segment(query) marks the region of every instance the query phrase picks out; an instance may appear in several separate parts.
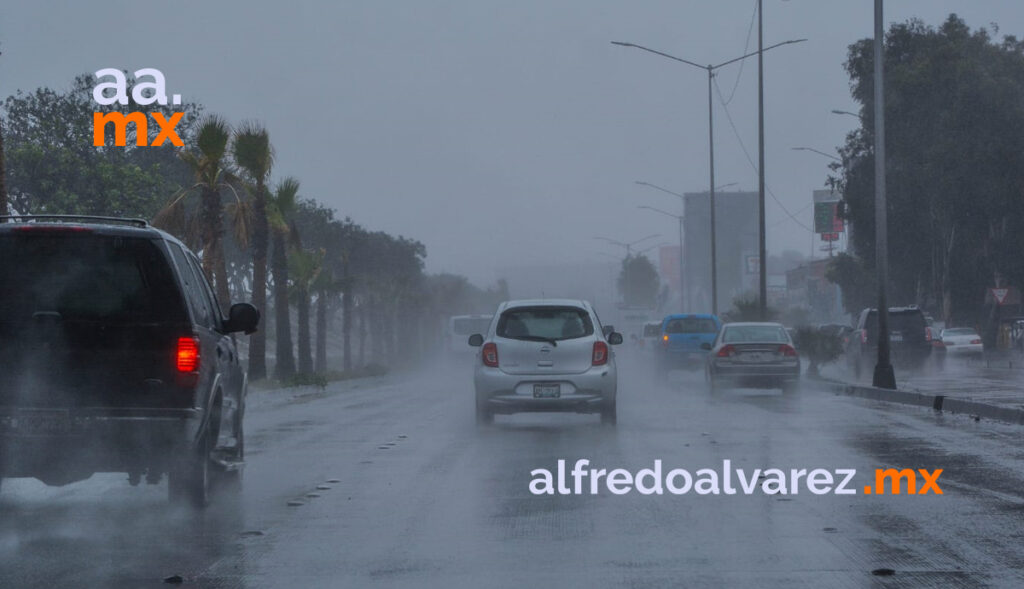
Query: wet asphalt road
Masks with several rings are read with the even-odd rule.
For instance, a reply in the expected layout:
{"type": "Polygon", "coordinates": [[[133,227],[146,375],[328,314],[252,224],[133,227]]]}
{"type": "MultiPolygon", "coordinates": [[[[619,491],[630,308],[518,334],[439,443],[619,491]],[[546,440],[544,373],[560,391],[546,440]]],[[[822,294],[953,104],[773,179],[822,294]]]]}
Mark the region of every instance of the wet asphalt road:
{"type": "Polygon", "coordinates": [[[839,397],[809,388],[786,398],[777,391],[740,390],[709,399],[696,375],[675,373],[668,386],[648,381],[645,367],[620,356],[619,426],[601,426],[596,416],[550,415],[498,416],[495,426],[479,429],[473,424],[471,386],[466,368],[332,385],[326,393],[253,392],[247,419],[248,465],[241,494],[221,497],[203,514],[168,509],[164,485],[130,488],[122,475],[101,475],[59,489],[30,480],[4,481],[0,502],[0,587],[169,587],[161,579],[180,574],[186,587],[654,587],[1012,587],[1024,585],[1024,428],[933,414],[927,410],[839,397]],[[588,458],[594,468],[641,470],[661,458],[666,468],[720,468],[723,458],[742,468],[856,468],[858,495],[768,495],[736,496],[663,495],[533,496],[528,489],[531,469],[554,469],[558,459],[588,458]],[[943,496],[865,496],[861,491],[876,467],[945,468],[939,480],[943,496]],[[872,569],[894,569],[894,576],[873,576],[872,569]]]}

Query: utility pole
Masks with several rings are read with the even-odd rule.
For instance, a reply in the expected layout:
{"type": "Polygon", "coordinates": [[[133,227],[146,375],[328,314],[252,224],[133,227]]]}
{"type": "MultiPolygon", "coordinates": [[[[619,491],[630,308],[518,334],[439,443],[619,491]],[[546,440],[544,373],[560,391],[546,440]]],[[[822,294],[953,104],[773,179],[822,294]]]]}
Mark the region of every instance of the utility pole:
{"type": "Polygon", "coordinates": [[[874,137],[875,161],[875,220],[876,242],[876,266],[878,281],[878,355],[872,381],[874,387],[896,389],[894,371],[890,359],[890,348],[888,318],[887,291],[888,272],[887,245],[886,176],[885,162],[884,91],[884,45],[883,0],[874,0],[874,100],[875,122],[874,137]]]}
{"type": "Polygon", "coordinates": [[[765,156],[764,133],[764,97],[763,64],[764,51],[763,46],[763,0],[758,0],[758,144],[758,159],[759,189],[758,193],[759,223],[759,313],[761,321],[768,321],[767,306],[766,224],[765,199],[765,156]]]}

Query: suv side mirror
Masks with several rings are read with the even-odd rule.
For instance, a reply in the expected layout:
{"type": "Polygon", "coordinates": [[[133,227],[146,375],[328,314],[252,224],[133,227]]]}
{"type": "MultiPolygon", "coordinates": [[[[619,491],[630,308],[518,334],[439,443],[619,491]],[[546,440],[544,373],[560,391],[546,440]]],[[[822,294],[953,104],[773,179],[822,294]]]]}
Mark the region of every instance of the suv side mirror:
{"type": "Polygon", "coordinates": [[[607,335],[607,340],[609,344],[614,345],[618,345],[623,343],[623,338],[621,333],[616,332],[612,332],[607,335]]]}
{"type": "Polygon", "coordinates": [[[712,345],[709,343],[705,342],[700,345],[702,350],[709,351],[712,349],[712,345]]]}
{"type": "Polygon", "coordinates": [[[247,335],[255,332],[260,318],[260,313],[251,303],[237,303],[232,305],[229,311],[229,317],[224,324],[224,328],[226,333],[243,332],[247,335]]]}
{"type": "Polygon", "coordinates": [[[468,337],[468,345],[474,347],[478,347],[482,346],[483,342],[483,336],[480,334],[474,334],[468,337]]]}

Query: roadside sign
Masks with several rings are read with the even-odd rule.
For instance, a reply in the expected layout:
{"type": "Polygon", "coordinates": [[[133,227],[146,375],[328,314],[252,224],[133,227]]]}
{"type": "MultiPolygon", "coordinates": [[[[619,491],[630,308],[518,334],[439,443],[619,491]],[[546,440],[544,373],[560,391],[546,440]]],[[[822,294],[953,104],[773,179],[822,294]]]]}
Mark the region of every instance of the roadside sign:
{"type": "Polygon", "coordinates": [[[998,305],[1002,305],[1006,297],[1009,292],[1009,288],[991,288],[990,291],[993,297],[998,305]]]}
{"type": "Polygon", "coordinates": [[[833,242],[839,240],[839,233],[835,232],[829,233],[820,233],[821,241],[828,242],[833,242]]]}

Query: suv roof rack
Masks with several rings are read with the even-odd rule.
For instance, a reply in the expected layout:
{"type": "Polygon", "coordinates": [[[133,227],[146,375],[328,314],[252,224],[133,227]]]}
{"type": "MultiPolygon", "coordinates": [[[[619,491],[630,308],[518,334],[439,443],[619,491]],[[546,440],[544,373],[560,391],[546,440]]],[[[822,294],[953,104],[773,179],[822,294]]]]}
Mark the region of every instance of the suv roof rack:
{"type": "Polygon", "coordinates": [[[83,215],[67,215],[47,214],[37,215],[28,214],[24,215],[6,215],[0,216],[0,221],[7,220],[14,222],[18,220],[56,222],[56,223],[77,220],[94,221],[98,221],[106,223],[121,223],[144,228],[149,227],[149,223],[145,219],[137,218],[127,218],[83,215]]]}

